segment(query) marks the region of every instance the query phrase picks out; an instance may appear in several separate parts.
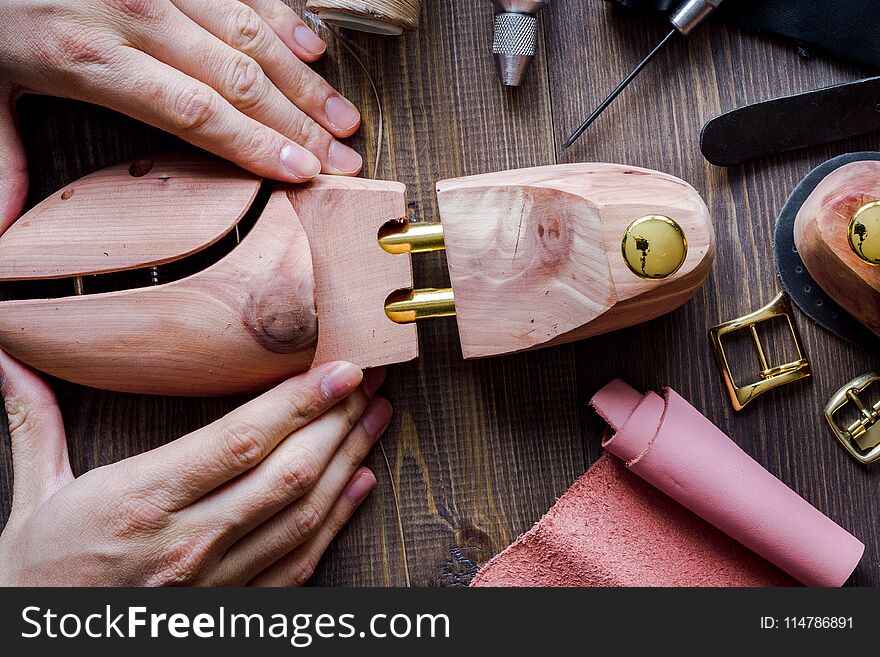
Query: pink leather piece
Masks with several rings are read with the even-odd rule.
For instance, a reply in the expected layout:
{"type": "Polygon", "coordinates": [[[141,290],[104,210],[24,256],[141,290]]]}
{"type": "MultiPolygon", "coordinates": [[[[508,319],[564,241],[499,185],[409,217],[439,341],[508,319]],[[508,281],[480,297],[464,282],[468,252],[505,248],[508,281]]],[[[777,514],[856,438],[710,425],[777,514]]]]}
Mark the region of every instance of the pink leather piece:
{"type": "Polygon", "coordinates": [[[578,586],[746,586],[750,587],[795,586],[797,582],[774,566],[701,519],[629,471],[619,459],[606,453],[569,489],[537,524],[484,566],[471,582],[471,586],[578,586]]]}
{"type": "Polygon", "coordinates": [[[618,380],[599,390],[590,403],[616,432],[603,443],[607,450],[625,460],[630,470],[710,523],[808,586],[840,586],[846,581],[860,560],[865,548],[861,542],[812,506],[750,457],[707,419],[671,389],[666,389],[663,399],[651,392],[632,410],[633,390],[618,380]]]}

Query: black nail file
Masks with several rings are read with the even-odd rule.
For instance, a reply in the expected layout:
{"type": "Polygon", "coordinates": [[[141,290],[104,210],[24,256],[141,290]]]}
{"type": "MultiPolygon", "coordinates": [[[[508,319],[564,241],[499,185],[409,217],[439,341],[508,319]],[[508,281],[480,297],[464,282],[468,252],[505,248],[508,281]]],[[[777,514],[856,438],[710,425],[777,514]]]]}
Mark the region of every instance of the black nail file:
{"type": "Polygon", "coordinates": [[[733,166],[766,156],[880,131],[880,77],[875,77],[766,101],[738,108],[714,118],[704,126],[701,135],[701,150],[707,161],[718,166],[733,166]]]}

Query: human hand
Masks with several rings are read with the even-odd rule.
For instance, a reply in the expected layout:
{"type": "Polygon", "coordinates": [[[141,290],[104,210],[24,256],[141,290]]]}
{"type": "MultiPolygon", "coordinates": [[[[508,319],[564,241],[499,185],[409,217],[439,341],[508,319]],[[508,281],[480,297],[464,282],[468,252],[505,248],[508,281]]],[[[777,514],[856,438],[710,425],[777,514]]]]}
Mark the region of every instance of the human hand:
{"type": "Polygon", "coordinates": [[[384,370],[361,371],[348,363],[331,363],[289,380],[206,427],[156,449],[74,477],[70,469],[62,420],[52,390],[35,374],[0,351],[0,389],[8,415],[13,454],[14,480],[12,512],[0,538],[0,585],[300,585],[308,579],[323,552],[375,484],[373,473],[359,465],[390,421],[391,405],[375,394],[384,379],[384,370]]]}
{"type": "Polygon", "coordinates": [[[19,215],[26,191],[26,159],[13,120],[13,103],[22,92],[33,92],[98,103],[163,129],[262,176],[292,182],[306,181],[320,172],[354,175],[362,168],[361,156],[335,138],[350,136],[360,125],[360,115],[355,107],[305,64],[319,58],[327,46],[282,0],[6,0],[0,4],[0,233],[19,215]]]}

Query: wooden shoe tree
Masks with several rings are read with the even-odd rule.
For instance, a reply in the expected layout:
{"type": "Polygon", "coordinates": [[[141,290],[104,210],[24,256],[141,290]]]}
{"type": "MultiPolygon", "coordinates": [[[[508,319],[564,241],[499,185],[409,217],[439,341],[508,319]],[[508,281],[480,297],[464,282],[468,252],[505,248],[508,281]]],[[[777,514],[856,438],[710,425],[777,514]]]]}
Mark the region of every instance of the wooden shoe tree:
{"type": "Polygon", "coordinates": [[[405,188],[401,183],[329,176],[298,186],[265,183],[225,162],[191,155],[161,157],[110,167],[66,186],[21,217],[0,239],[0,348],[39,370],[84,385],[137,393],[184,395],[218,395],[262,389],[317,364],[343,358],[365,367],[408,361],[419,355],[415,317],[452,313],[452,297],[465,358],[503,354],[571,341],[641,322],[670,311],[688,299],[705,280],[714,258],[714,237],[707,209],[697,193],[683,181],[657,172],[611,164],[561,165],[441,181],[437,187],[442,226],[434,228],[434,248],[446,248],[453,289],[439,292],[440,306],[413,289],[410,236],[426,225],[405,222],[405,188]],[[661,217],[687,240],[676,269],[661,279],[644,278],[663,247],[644,223],[629,233],[631,249],[640,248],[628,267],[621,246],[628,227],[642,217],[661,217]]]}
{"type": "Polygon", "coordinates": [[[801,206],[794,223],[794,239],[799,254],[810,275],[829,296],[850,314],[880,336],[880,202],[880,161],[864,160],[850,163],[835,170],[822,180],[801,206]]]}

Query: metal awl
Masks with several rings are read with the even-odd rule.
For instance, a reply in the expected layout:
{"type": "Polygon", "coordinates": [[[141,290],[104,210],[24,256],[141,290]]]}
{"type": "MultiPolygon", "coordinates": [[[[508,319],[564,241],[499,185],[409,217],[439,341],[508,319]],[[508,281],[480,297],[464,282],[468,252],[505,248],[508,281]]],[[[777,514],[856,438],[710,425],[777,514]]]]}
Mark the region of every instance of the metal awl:
{"type": "Polygon", "coordinates": [[[673,28],[655,47],[623,80],[608,96],[581,124],[568,138],[562,146],[563,151],[573,144],[600,115],[653,59],[677,33],[687,36],[696,28],[721,4],[722,0],[685,0],[669,18],[673,28]]]}

